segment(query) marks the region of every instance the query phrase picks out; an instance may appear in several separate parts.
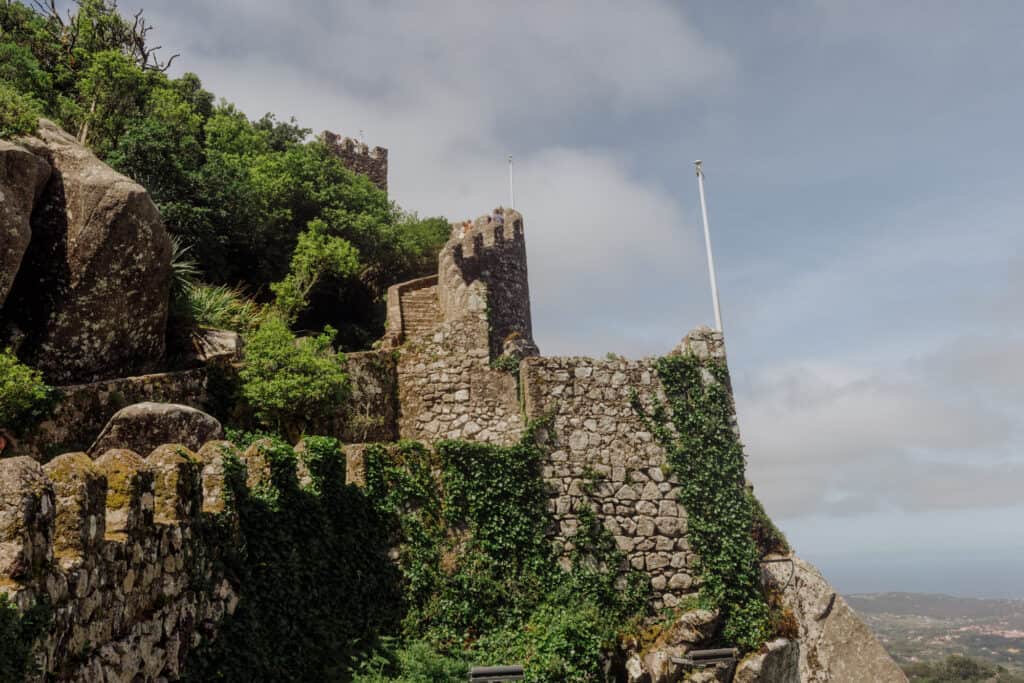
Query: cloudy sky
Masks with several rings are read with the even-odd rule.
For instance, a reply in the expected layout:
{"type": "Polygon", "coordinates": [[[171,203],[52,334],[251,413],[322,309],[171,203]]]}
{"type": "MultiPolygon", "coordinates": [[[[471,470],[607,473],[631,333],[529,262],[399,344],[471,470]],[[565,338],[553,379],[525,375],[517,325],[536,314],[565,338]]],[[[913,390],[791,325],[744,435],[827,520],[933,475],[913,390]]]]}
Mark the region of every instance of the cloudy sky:
{"type": "Polygon", "coordinates": [[[358,135],[390,149],[392,197],[406,208],[460,220],[507,201],[505,155],[514,154],[517,208],[525,215],[536,338],[544,353],[641,356],[667,352],[689,328],[712,321],[692,160],[704,159],[729,354],[752,482],[801,555],[818,563],[843,591],[917,590],[1024,597],[1024,315],[1024,219],[1021,128],[1024,123],[1024,9],[1016,2],[956,3],[809,0],[805,2],[421,1],[130,0],[122,8],[145,7],[164,49],[183,53],[174,67],[199,73],[207,87],[255,117],[269,111],[311,127],[358,135]]]}

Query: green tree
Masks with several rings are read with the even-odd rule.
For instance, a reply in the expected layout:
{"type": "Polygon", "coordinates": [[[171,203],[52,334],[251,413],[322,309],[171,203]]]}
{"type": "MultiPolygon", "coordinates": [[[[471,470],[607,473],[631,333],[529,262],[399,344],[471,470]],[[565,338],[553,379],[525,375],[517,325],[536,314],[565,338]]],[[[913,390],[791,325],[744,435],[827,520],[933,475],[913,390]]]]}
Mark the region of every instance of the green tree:
{"type": "Polygon", "coordinates": [[[328,324],[340,331],[338,341],[343,348],[362,347],[381,335],[384,315],[383,297],[388,285],[434,271],[437,253],[449,233],[446,221],[403,212],[366,178],[351,171],[319,141],[308,141],[310,132],[293,119],[279,120],[269,113],[254,122],[227,101],[218,103],[194,73],[169,80],[146,38],[148,27],[143,20],[122,18],[112,0],[80,0],[69,15],[34,10],[18,2],[0,4],[0,131],[7,136],[30,131],[41,113],[87,143],[102,159],[145,186],[159,207],[169,232],[180,237],[197,264],[199,282],[249,293],[260,304],[278,297],[298,328],[318,329],[328,324]]]}
{"type": "Polygon", "coordinates": [[[242,393],[264,425],[297,440],[312,421],[335,413],[349,393],[344,356],[334,352],[331,343],[335,332],[329,328],[319,335],[297,339],[282,316],[272,316],[267,318],[249,339],[245,351],[245,365],[241,371],[242,393]]]}
{"type": "Polygon", "coordinates": [[[114,148],[121,135],[133,119],[141,115],[146,93],[146,78],[142,70],[135,66],[127,56],[115,50],[108,50],[92,55],[91,63],[78,82],[77,86],[83,113],[78,135],[80,141],[88,144],[102,157],[114,148]]]}
{"type": "Polygon", "coordinates": [[[3,81],[0,81],[0,138],[8,138],[35,133],[37,128],[41,110],[37,102],[29,97],[23,95],[3,81]]]}
{"type": "Polygon", "coordinates": [[[328,226],[321,220],[317,219],[310,222],[305,232],[300,235],[291,259],[290,270],[285,279],[271,286],[276,296],[279,309],[292,319],[308,307],[310,294],[320,281],[328,277],[341,278],[351,277],[357,273],[360,264],[358,251],[345,239],[330,234],[328,226]]]}
{"type": "Polygon", "coordinates": [[[0,428],[8,428],[18,432],[28,425],[44,416],[52,404],[53,391],[43,380],[41,373],[19,362],[9,349],[0,353],[0,428]]]}

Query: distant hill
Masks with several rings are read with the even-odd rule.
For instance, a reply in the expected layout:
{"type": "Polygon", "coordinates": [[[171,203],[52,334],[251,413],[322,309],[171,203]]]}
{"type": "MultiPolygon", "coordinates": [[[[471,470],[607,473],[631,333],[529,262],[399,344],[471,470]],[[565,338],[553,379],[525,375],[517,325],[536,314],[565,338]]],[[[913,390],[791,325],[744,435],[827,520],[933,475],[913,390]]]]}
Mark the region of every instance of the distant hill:
{"type": "Polygon", "coordinates": [[[846,596],[849,603],[876,633],[892,656],[902,665],[923,662],[937,662],[952,654],[960,654],[1003,666],[1013,671],[1024,672],[1024,600],[985,599],[967,598],[936,594],[900,593],[876,593],[872,594],[855,594],[846,596]]]}
{"type": "Polygon", "coordinates": [[[939,619],[960,619],[1011,618],[1024,615],[1024,600],[983,599],[959,597],[937,594],[892,592],[888,593],[857,594],[845,596],[849,603],[861,614],[882,614],[927,616],[939,619]]]}

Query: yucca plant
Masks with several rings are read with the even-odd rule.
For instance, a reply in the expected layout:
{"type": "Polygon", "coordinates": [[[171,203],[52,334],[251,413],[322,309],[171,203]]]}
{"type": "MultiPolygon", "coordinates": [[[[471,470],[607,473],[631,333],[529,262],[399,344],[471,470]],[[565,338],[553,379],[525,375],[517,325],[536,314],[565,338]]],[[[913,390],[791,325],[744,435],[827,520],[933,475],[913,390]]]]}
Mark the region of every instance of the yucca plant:
{"type": "Polygon", "coordinates": [[[254,331],[265,318],[265,307],[247,296],[240,289],[224,286],[208,285],[200,283],[192,283],[186,290],[187,304],[191,319],[197,327],[231,330],[244,334],[254,331]]]}
{"type": "Polygon", "coordinates": [[[186,245],[179,235],[171,235],[170,240],[172,249],[171,254],[172,284],[172,297],[180,297],[185,295],[187,288],[197,280],[199,273],[198,262],[189,255],[192,245],[186,245]]]}

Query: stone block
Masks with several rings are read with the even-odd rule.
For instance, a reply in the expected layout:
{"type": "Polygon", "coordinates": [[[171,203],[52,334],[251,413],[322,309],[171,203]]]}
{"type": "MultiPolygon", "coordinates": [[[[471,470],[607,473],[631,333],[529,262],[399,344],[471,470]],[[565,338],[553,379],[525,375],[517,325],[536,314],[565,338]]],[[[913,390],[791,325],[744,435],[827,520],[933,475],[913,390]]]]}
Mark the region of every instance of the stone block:
{"type": "Polygon", "coordinates": [[[154,473],[154,517],[157,522],[167,524],[178,522],[191,522],[201,509],[203,496],[201,472],[202,468],[201,463],[193,453],[180,444],[168,444],[157,447],[145,460],[154,473]]]}
{"type": "Polygon", "coordinates": [[[33,578],[32,573],[52,561],[55,508],[53,487],[38,462],[25,456],[0,460],[0,589],[8,587],[11,581],[29,581],[33,578]]]}
{"type": "Polygon", "coordinates": [[[197,452],[196,457],[201,464],[202,504],[201,511],[216,514],[224,511],[226,506],[225,459],[231,455],[240,456],[237,449],[230,441],[209,441],[197,452]]]}
{"type": "Polygon", "coordinates": [[[93,462],[97,470],[106,477],[107,484],[106,507],[106,539],[123,541],[152,528],[154,505],[154,472],[138,454],[126,449],[110,449],[93,462]]]}
{"type": "Polygon", "coordinates": [[[63,561],[73,561],[97,549],[104,539],[106,526],[106,504],[107,482],[105,477],[96,467],[87,454],[80,452],[60,455],[46,464],[44,470],[54,489],[56,512],[54,538],[54,552],[57,559],[63,561]]]}

